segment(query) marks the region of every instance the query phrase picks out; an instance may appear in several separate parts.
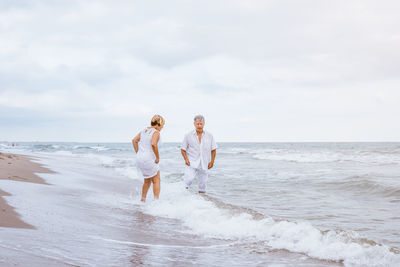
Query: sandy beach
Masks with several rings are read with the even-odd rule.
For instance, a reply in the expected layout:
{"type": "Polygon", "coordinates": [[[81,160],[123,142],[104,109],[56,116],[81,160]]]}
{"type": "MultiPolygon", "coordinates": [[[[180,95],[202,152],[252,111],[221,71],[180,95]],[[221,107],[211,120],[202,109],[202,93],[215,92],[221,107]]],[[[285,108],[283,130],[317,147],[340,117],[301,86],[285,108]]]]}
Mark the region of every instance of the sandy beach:
{"type": "MultiPolygon", "coordinates": [[[[47,183],[41,178],[34,173],[52,173],[52,171],[48,169],[41,166],[40,164],[32,162],[29,157],[24,156],[20,155],[0,153],[0,180],[11,180],[21,182],[26,182],[47,185],[47,183]]],[[[12,196],[8,193],[0,189],[0,227],[27,228],[34,229],[35,227],[22,221],[19,215],[12,206],[8,205],[4,197],[12,196]]]]}
{"type": "MultiPolygon", "coordinates": [[[[44,167],[37,163],[31,161],[30,157],[20,155],[4,153],[0,153],[0,180],[9,180],[21,182],[41,184],[44,185],[49,185],[44,180],[34,173],[55,173],[49,169],[44,167]]],[[[38,256],[25,252],[21,253],[19,250],[2,246],[0,249],[0,262],[1,266],[53,266],[57,265],[62,266],[65,264],[56,260],[38,256]]],[[[15,211],[15,208],[7,203],[7,198],[12,196],[9,192],[3,191],[0,186],[0,230],[6,228],[14,228],[18,231],[17,229],[36,230],[35,226],[27,223],[22,220],[19,213],[15,211]]]]}

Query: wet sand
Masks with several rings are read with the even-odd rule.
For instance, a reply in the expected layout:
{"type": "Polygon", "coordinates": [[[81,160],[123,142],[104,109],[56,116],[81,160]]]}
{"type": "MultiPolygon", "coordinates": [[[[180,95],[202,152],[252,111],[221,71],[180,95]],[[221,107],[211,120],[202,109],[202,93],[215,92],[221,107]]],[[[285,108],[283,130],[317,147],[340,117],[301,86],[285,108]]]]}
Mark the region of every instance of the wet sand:
{"type": "MultiPolygon", "coordinates": [[[[0,153],[0,180],[9,180],[21,182],[20,186],[24,186],[23,182],[48,185],[44,180],[34,173],[54,173],[49,169],[45,168],[39,164],[31,161],[31,158],[20,155],[0,153]]],[[[0,245],[0,266],[70,266],[66,264],[53,259],[32,254],[26,251],[10,248],[0,245]]],[[[7,203],[6,198],[12,195],[2,190],[0,182],[0,232],[2,228],[14,228],[18,231],[31,231],[37,228],[33,225],[31,225],[21,220],[20,215],[16,212],[14,208],[7,203]]]]}
{"type": "MultiPolygon", "coordinates": [[[[25,156],[10,154],[0,153],[0,180],[11,180],[21,182],[26,182],[47,185],[47,183],[41,178],[34,173],[52,173],[52,171],[44,167],[37,163],[31,161],[31,159],[25,156]]],[[[12,206],[8,205],[4,198],[12,195],[0,189],[0,227],[25,228],[34,229],[35,227],[22,221],[19,215],[12,206]]]]}
{"type": "Polygon", "coordinates": [[[0,266],[5,266],[3,267],[10,266],[34,266],[32,267],[39,266],[37,267],[48,266],[77,266],[60,261],[56,259],[49,258],[45,256],[36,255],[27,251],[23,251],[15,249],[12,249],[0,246],[0,266]]]}

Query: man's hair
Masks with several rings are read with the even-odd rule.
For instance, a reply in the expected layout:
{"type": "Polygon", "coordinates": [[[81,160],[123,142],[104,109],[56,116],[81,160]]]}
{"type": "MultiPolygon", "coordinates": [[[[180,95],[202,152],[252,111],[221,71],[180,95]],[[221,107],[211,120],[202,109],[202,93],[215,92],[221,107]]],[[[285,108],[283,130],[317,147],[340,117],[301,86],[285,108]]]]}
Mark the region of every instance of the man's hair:
{"type": "Polygon", "coordinates": [[[196,115],[194,118],[194,123],[197,119],[198,120],[205,122],[204,116],[202,115],[196,115]]]}

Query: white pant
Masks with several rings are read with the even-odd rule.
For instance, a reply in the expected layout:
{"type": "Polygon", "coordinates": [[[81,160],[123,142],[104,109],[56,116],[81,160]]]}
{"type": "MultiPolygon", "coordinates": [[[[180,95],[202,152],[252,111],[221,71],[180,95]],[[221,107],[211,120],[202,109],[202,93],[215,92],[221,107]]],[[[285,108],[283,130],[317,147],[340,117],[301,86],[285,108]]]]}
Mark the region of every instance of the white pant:
{"type": "Polygon", "coordinates": [[[208,178],[208,172],[205,170],[198,168],[194,168],[189,166],[185,166],[184,181],[186,185],[186,187],[190,187],[195,177],[197,176],[198,181],[198,185],[199,191],[204,191],[205,193],[206,189],[207,185],[206,185],[208,178]]]}

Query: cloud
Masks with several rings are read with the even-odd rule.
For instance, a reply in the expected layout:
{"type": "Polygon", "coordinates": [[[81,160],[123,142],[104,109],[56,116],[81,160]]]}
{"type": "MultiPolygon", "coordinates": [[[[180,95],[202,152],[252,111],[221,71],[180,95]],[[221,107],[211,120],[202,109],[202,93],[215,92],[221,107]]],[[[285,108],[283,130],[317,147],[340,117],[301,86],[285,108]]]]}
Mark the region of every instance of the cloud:
{"type": "Polygon", "coordinates": [[[149,118],[156,112],[166,116],[165,140],[178,141],[184,132],[190,129],[193,115],[203,113],[207,118],[207,126],[223,141],[327,141],[400,140],[400,129],[393,124],[400,112],[397,104],[400,99],[398,70],[400,66],[398,3],[393,0],[378,4],[374,1],[344,1],[328,2],[306,1],[231,1],[228,7],[225,2],[137,1],[20,1],[0,3],[0,38],[7,41],[0,42],[0,77],[1,139],[40,140],[123,141],[148,123],[149,118]],[[82,135],[88,125],[95,130],[92,134],[82,135]],[[50,122],[38,124],[38,120],[50,122]]]}

